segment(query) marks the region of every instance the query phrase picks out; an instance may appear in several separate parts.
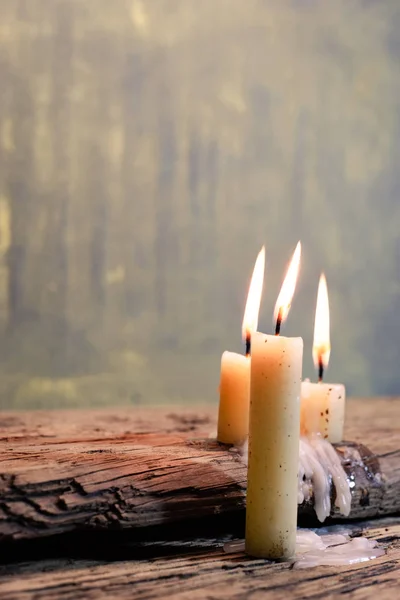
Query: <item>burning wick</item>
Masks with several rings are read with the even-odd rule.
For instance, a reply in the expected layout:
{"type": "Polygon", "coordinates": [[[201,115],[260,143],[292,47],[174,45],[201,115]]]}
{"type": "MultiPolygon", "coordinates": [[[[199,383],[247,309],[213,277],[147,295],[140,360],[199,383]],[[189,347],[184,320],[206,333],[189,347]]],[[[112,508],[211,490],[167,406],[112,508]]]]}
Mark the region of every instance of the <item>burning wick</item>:
{"type": "Polygon", "coordinates": [[[274,310],[275,332],[276,336],[280,335],[281,325],[286,319],[290,309],[292,298],[294,294],[297,279],[299,270],[301,254],[301,244],[299,240],[297,245],[283,282],[274,310]]]}
{"type": "Polygon", "coordinates": [[[245,353],[246,357],[249,357],[251,353],[251,334],[257,330],[259,311],[261,300],[263,286],[265,265],[265,247],[263,246],[258,255],[255,264],[249,287],[248,297],[247,298],[242,327],[242,338],[245,342],[245,353]]]}
{"type": "Polygon", "coordinates": [[[280,331],[282,322],[282,307],[280,307],[277,318],[275,330],[275,335],[280,335],[280,331]]]}
{"type": "Polygon", "coordinates": [[[249,357],[251,353],[251,336],[249,332],[246,333],[245,344],[245,353],[246,357],[249,357]]]}
{"type": "Polygon", "coordinates": [[[322,361],[322,356],[319,356],[318,365],[318,381],[321,382],[322,382],[323,378],[324,368],[323,359],[322,361]]]}
{"type": "Polygon", "coordinates": [[[330,343],[330,329],[329,304],[327,286],[325,275],[322,272],[320,279],[318,289],[314,331],[313,352],[314,363],[318,371],[318,380],[320,384],[322,382],[325,368],[328,366],[331,348],[330,343]]]}

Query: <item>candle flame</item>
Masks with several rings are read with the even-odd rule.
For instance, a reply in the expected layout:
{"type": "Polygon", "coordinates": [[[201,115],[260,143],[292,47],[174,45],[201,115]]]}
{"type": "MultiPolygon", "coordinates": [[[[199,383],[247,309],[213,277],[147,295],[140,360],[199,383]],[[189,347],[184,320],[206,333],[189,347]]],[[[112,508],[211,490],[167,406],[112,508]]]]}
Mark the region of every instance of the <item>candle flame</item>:
{"type": "Polygon", "coordinates": [[[276,324],[276,334],[279,334],[281,323],[286,320],[289,312],[296,285],[299,270],[301,254],[301,244],[299,240],[297,245],[284,280],[275,306],[274,315],[274,321],[276,324]]]}
{"type": "Polygon", "coordinates": [[[320,277],[318,289],[316,310],[314,332],[313,351],[313,357],[314,363],[319,372],[319,379],[322,380],[323,370],[328,366],[331,348],[330,343],[330,322],[329,305],[327,285],[325,275],[322,273],[320,277]]]}
{"type": "Polygon", "coordinates": [[[257,330],[259,312],[261,300],[264,279],[265,261],[265,247],[263,246],[258,255],[255,264],[251,280],[243,319],[242,332],[243,340],[248,343],[250,339],[251,333],[257,330]]]}

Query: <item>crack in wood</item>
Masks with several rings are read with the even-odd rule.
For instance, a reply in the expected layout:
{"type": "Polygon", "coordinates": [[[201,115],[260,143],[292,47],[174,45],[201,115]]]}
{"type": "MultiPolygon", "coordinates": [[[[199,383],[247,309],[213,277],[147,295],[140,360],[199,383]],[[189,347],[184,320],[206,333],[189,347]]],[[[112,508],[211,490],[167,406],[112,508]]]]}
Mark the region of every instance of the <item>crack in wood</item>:
{"type": "MultiPolygon", "coordinates": [[[[388,600],[395,591],[396,575],[400,559],[399,526],[396,520],[340,525],[353,533],[373,537],[388,546],[388,555],[360,569],[320,569],[304,572],[242,556],[224,554],[220,547],[224,540],[243,535],[246,471],[238,456],[208,437],[210,429],[215,429],[213,409],[209,409],[209,418],[200,415],[196,425],[192,410],[179,434],[171,426],[170,410],[146,410],[125,411],[122,419],[111,419],[112,411],[79,411],[79,427],[76,420],[78,412],[63,413],[61,417],[49,413],[18,415],[18,423],[10,418],[7,433],[13,444],[1,442],[0,507],[1,556],[3,560],[38,560],[36,569],[28,562],[0,567],[0,596],[6,600],[35,599],[58,600],[61,594],[64,600],[114,597],[131,598],[133,589],[149,600],[160,596],[177,600],[216,600],[256,600],[271,593],[278,599],[322,598],[334,594],[357,594],[357,588],[369,598],[379,589],[380,600],[388,600]],[[74,568],[62,557],[74,557],[74,568]]],[[[348,437],[363,441],[372,451],[362,450],[363,458],[356,465],[358,481],[352,504],[352,516],[359,518],[400,511],[400,457],[393,402],[361,400],[348,405],[348,437]],[[386,476],[385,480],[377,478],[376,457],[386,476]],[[370,428],[375,414],[379,414],[380,429],[370,428]]],[[[300,518],[313,514],[312,504],[300,507],[300,518]]],[[[355,450],[361,447],[357,444],[348,444],[355,450]]]]}

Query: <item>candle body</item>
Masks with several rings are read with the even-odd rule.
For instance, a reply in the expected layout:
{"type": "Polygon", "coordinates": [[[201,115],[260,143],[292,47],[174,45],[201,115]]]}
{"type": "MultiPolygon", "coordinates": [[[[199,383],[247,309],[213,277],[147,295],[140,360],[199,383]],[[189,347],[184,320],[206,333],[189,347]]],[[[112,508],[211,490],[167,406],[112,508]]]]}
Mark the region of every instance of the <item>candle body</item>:
{"type": "Polygon", "coordinates": [[[226,351],[222,354],[221,365],[220,396],[217,437],[219,442],[233,444],[242,444],[246,439],[248,434],[249,414],[250,376],[250,358],[239,354],[226,351]]]}
{"type": "Polygon", "coordinates": [[[302,338],[289,338],[267,335],[257,332],[252,337],[248,470],[247,505],[246,512],[246,552],[253,556],[274,559],[288,558],[294,555],[295,549],[297,518],[297,507],[300,418],[300,393],[302,370],[303,342],[302,338]]]}
{"type": "Polygon", "coordinates": [[[333,443],[341,442],[343,439],[343,433],[345,413],[345,387],[340,384],[318,383],[312,383],[306,379],[301,386],[301,435],[309,435],[313,433],[319,433],[326,439],[333,443]]]}

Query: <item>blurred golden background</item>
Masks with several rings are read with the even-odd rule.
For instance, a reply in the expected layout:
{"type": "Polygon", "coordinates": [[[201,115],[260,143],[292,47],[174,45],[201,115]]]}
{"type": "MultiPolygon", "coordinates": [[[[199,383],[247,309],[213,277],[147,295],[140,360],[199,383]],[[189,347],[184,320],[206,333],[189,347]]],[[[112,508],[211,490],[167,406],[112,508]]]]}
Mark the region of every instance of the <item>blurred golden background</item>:
{"type": "Polygon", "coordinates": [[[216,401],[220,356],[223,349],[240,350],[241,320],[249,279],[259,247],[266,243],[267,269],[259,329],[272,331],[272,312],[284,271],[298,238],[303,241],[303,260],[298,289],[284,333],[305,337],[305,376],[315,376],[310,355],[318,276],[324,268],[330,292],[332,337],[330,380],[346,383],[350,394],[400,394],[399,352],[400,336],[400,202],[400,3],[396,0],[371,1],[361,0],[103,0],[0,0],[0,407],[24,408],[173,402],[216,401]]]}

